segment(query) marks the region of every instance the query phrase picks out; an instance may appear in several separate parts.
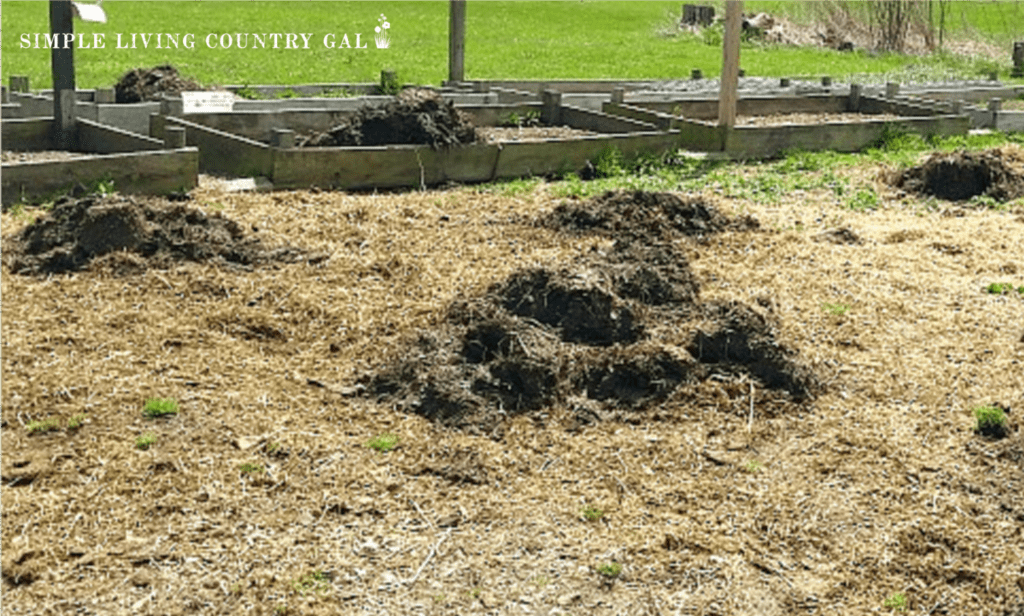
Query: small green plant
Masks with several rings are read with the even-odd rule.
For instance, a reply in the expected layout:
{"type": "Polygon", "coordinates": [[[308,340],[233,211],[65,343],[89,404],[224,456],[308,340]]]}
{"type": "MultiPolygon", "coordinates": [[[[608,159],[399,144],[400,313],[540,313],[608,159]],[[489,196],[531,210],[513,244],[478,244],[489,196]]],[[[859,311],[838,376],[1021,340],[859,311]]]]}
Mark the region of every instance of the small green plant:
{"type": "Polygon", "coordinates": [[[879,204],[879,197],[875,191],[868,189],[859,189],[846,203],[846,208],[857,211],[865,211],[877,208],[879,204]]]}
{"type": "Polygon", "coordinates": [[[235,91],[235,95],[241,98],[249,100],[256,100],[260,98],[259,93],[255,90],[251,88],[247,84],[235,91]]]}
{"type": "Polygon", "coordinates": [[[399,436],[389,433],[385,433],[374,437],[367,443],[367,446],[381,453],[386,453],[395,447],[399,441],[399,436]]]}
{"type": "MultiPolygon", "coordinates": [[[[989,294],[1001,295],[1015,291],[1015,286],[1011,283],[1006,282],[1002,283],[991,283],[986,289],[989,294]]],[[[1024,289],[1023,285],[1020,289],[1024,289]]],[[[1018,291],[1023,293],[1024,291],[1018,291]]]]}
{"type": "Polygon", "coordinates": [[[92,192],[97,193],[102,196],[106,196],[115,192],[115,185],[113,179],[107,179],[97,181],[92,192]]]}
{"type": "Polygon", "coordinates": [[[749,460],[744,466],[744,470],[748,473],[752,474],[756,474],[760,472],[763,468],[763,464],[759,461],[755,460],[749,460]]]}
{"type": "Polygon", "coordinates": [[[475,599],[475,598],[479,598],[481,594],[481,589],[479,588],[473,588],[468,591],[467,592],[467,596],[468,596],[475,599]]]}
{"type": "Polygon", "coordinates": [[[148,432],[137,438],[135,443],[137,448],[141,450],[148,450],[151,446],[157,442],[157,437],[153,432],[148,432]]]}
{"type": "Polygon", "coordinates": [[[613,147],[600,151],[593,164],[595,172],[597,178],[607,178],[625,175],[627,172],[623,154],[618,148],[613,147]]]}
{"type": "Polygon", "coordinates": [[[582,514],[585,519],[589,522],[595,522],[599,520],[603,517],[604,513],[602,509],[589,505],[582,508],[582,514]]]}
{"type": "Polygon", "coordinates": [[[550,578],[543,575],[539,575],[534,578],[533,581],[537,586],[539,588],[543,588],[550,583],[550,578]]]}
{"type": "Polygon", "coordinates": [[[152,419],[168,415],[176,415],[179,411],[179,406],[177,401],[172,398],[165,399],[157,398],[147,399],[144,406],[143,413],[145,417],[152,419]]]}
{"type": "Polygon", "coordinates": [[[886,598],[883,604],[884,607],[898,612],[904,612],[907,608],[907,596],[903,593],[895,593],[886,598]]]}
{"type": "Polygon", "coordinates": [[[402,88],[396,71],[386,71],[381,71],[381,79],[379,87],[380,94],[385,95],[396,95],[400,92],[402,88]]]}
{"type": "Polygon", "coordinates": [[[265,473],[265,469],[262,465],[258,464],[250,463],[244,463],[239,466],[240,473],[241,472],[244,474],[261,474],[265,473]]]}
{"type": "Polygon", "coordinates": [[[328,591],[330,587],[330,580],[328,575],[319,569],[312,572],[304,575],[293,582],[293,589],[303,596],[310,593],[324,593],[328,591]]]}
{"type": "Polygon", "coordinates": [[[80,428],[84,422],[87,414],[81,413],[75,415],[68,419],[67,426],[69,430],[76,430],[80,428]]]}
{"type": "Polygon", "coordinates": [[[277,442],[268,442],[265,448],[267,455],[273,455],[278,452],[281,448],[281,444],[277,442]]]}
{"type": "Polygon", "coordinates": [[[614,562],[600,565],[597,569],[598,573],[607,578],[612,579],[617,577],[621,574],[622,568],[621,564],[614,562]]]}
{"type": "Polygon", "coordinates": [[[1000,408],[996,406],[981,406],[973,409],[972,411],[976,421],[975,432],[988,436],[999,438],[1006,435],[1006,424],[1007,420],[1005,412],[1000,408]]]}
{"type": "Polygon", "coordinates": [[[837,316],[841,316],[846,314],[849,310],[849,306],[841,303],[836,304],[827,303],[823,304],[823,309],[830,314],[837,316]]]}
{"type": "Polygon", "coordinates": [[[446,597],[444,593],[439,593],[433,596],[433,601],[436,603],[441,604],[439,603],[444,603],[446,599],[446,597]]]}
{"type": "Polygon", "coordinates": [[[47,419],[29,422],[26,426],[27,431],[31,434],[39,434],[58,430],[61,428],[58,420],[54,418],[47,418],[47,419]]]}
{"type": "Polygon", "coordinates": [[[289,613],[289,609],[287,605],[279,604],[274,609],[274,614],[278,616],[284,616],[289,613]]]}
{"type": "Polygon", "coordinates": [[[242,595],[242,588],[241,583],[236,583],[231,586],[229,590],[230,594],[235,595],[242,595]]]}

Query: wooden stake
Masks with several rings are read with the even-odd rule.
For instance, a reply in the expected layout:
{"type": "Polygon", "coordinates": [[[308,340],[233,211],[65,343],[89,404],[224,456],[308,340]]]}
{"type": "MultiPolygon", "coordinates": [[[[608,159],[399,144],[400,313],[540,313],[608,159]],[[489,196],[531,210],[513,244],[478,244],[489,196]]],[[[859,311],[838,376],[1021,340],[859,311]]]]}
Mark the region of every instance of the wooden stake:
{"type": "Polygon", "coordinates": [[[57,149],[72,150],[75,144],[75,76],[73,51],[73,11],[71,2],[67,0],[49,0],[49,11],[51,34],[57,36],[57,44],[51,49],[51,65],[53,84],[54,112],[54,141],[57,149]],[[68,90],[71,95],[61,93],[68,90]]]}
{"type": "Polygon", "coordinates": [[[725,33],[723,43],[723,66],[721,80],[719,106],[719,125],[731,128],[735,125],[737,92],[740,50],[740,36],[742,21],[742,0],[727,0],[726,7],[725,33]]]}
{"type": "Polygon", "coordinates": [[[449,81],[459,83],[464,81],[464,50],[465,28],[465,15],[466,7],[465,0],[450,0],[449,56],[449,81]]]}

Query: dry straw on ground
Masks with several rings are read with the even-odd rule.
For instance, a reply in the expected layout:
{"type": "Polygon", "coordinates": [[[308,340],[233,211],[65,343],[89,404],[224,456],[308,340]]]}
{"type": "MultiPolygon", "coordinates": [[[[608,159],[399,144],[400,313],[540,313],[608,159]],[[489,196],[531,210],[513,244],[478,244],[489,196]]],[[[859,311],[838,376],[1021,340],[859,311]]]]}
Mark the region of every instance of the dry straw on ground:
{"type": "MultiPolygon", "coordinates": [[[[102,267],[38,278],[2,271],[2,469],[4,613],[14,614],[341,614],[849,614],[880,612],[887,597],[904,592],[913,613],[1006,614],[1024,607],[1024,452],[1018,415],[1024,408],[1024,297],[984,293],[985,284],[1005,280],[1024,285],[1024,218],[1010,213],[967,209],[948,217],[889,191],[879,212],[851,212],[814,193],[783,195],[770,203],[718,200],[727,215],[753,214],[762,228],[673,241],[700,280],[702,301],[739,301],[774,314],[779,342],[794,349],[827,383],[827,390],[805,406],[773,415],[757,382],[725,381],[699,406],[674,397],[623,420],[579,425],[565,405],[509,421],[502,440],[471,436],[348,394],[357,377],[375,371],[416,332],[439,323],[452,300],[470,298],[525,267],[555,267],[611,242],[605,236],[563,233],[531,223],[559,204],[544,186],[516,195],[466,188],[397,194],[353,194],[300,191],[242,195],[198,188],[194,205],[241,222],[270,247],[288,244],[333,255],[328,262],[280,264],[243,271],[190,262],[121,277],[102,267]],[[993,442],[973,435],[971,407],[995,402],[1010,407],[1011,437],[993,442]],[[140,412],[149,397],[176,397],[178,415],[149,421],[140,412]],[[385,432],[399,436],[396,449],[380,454],[366,443],[385,432]],[[862,243],[833,242],[821,233],[847,227],[862,243]],[[56,418],[61,429],[30,435],[27,423],[56,418]],[[134,444],[149,431],[158,439],[145,451],[134,444]],[[597,571],[610,562],[623,566],[617,578],[597,571]],[[65,429],[69,419],[83,412],[81,428],[65,429]],[[594,522],[583,514],[588,506],[603,510],[594,522]]],[[[5,237],[27,223],[4,213],[5,237]]]]}

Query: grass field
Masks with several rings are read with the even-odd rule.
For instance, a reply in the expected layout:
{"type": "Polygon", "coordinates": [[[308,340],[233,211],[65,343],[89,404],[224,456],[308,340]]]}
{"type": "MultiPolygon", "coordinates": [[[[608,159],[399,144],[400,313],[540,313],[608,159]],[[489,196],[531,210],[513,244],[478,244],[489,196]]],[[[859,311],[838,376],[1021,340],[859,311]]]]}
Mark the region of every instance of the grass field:
{"type": "MultiPolygon", "coordinates": [[[[270,84],[378,81],[381,69],[394,68],[405,83],[436,84],[447,78],[447,2],[139,2],[111,0],[104,5],[110,21],[106,24],[76,22],[76,33],[107,33],[106,49],[81,49],[76,53],[78,85],[85,88],[110,86],[130,68],[169,63],[208,84],[270,84]],[[208,34],[274,32],[311,33],[310,49],[208,49],[204,42],[208,34]],[[117,33],[194,33],[196,49],[137,49],[115,49],[117,33]],[[349,33],[352,46],[358,31],[368,49],[328,49],[323,46],[324,35],[349,33]],[[381,12],[390,20],[391,48],[378,51],[371,40],[381,12]]],[[[467,11],[466,74],[468,79],[535,78],[606,78],[657,79],[686,78],[694,67],[713,77],[720,71],[721,49],[699,37],[674,32],[681,6],[675,2],[471,2],[467,11]]],[[[742,63],[749,75],[785,76],[829,74],[837,78],[860,73],[888,73],[925,62],[940,74],[943,70],[976,75],[984,69],[955,56],[929,60],[893,56],[747,44],[742,63]]],[[[20,49],[21,35],[49,31],[45,3],[14,0],[3,4],[3,80],[14,74],[28,75],[34,87],[43,88],[50,84],[48,49],[20,49]]],[[[965,35],[964,20],[1004,42],[1017,36],[1022,11],[1018,3],[958,2],[956,35],[965,35]]],[[[764,8],[802,18],[808,11],[798,2],[750,3],[749,10],[764,8]]],[[[1005,74],[1009,66],[1009,50],[1000,65],[1005,74]]]]}

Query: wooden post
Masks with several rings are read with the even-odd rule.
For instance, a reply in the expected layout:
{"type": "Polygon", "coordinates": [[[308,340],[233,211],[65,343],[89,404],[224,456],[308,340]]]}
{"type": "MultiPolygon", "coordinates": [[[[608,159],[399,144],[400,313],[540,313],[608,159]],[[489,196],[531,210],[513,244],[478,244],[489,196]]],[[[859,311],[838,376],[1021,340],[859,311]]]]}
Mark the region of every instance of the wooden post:
{"type": "Polygon", "coordinates": [[[719,125],[732,128],[735,124],[740,47],[740,37],[742,21],[742,0],[727,0],[726,5],[725,31],[723,43],[723,66],[721,78],[719,105],[719,125]]]}
{"type": "Polygon", "coordinates": [[[449,54],[449,82],[460,83],[464,81],[464,54],[465,24],[465,0],[450,0],[449,54]]]}
{"type": "Polygon", "coordinates": [[[51,66],[53,82],[54,112],[54,141],[57,149],[70,150],[75,146],[75,76],[73,52],[73,9],[70,0],[49,0],[49,11],[51,34],[59,38],[51,51],[51,66]],[[63,93],[67,90],[71,95],[63,93]]]}

